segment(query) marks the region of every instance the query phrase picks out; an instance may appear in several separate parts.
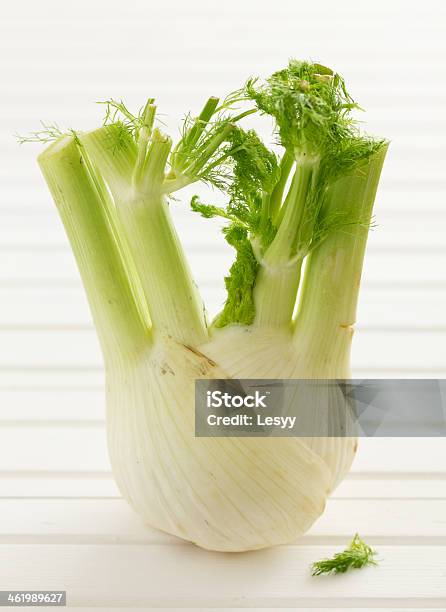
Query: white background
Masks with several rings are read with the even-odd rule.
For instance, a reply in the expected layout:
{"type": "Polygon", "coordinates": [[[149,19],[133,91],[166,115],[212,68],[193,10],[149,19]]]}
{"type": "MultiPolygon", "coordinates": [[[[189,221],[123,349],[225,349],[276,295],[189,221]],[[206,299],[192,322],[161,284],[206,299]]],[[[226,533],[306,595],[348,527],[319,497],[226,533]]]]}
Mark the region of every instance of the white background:
{"type": "MultiPolygon", "coordinates": [[[[179,604],[301,606],[398,605],[413,597],[427,608],[446,597],[445,574],[446,457],[443,441],[364,441],[353,472],[330,503],[326,514],[299,546],[275,552],[273,578],[263,576],[271,558],[256,556],[261,581],[250,589],[245,584],[255,579],[251,562],[238,559],[235,566],[185,546],[179,556],[165,537],[146,532],[120,500],[110,477],[104,437],[101,359],[76,267],[53,205],[35,161],[39,145],[17,146],[13,134],[38,129],[40,120],[57,122],[61,127],[94,128],[100,120],[102,110],[93,102],[110,97],[121,98],[135,110],[153,95],[173,136],[185,111],[198,111],[205,98],[238,88],[250,75],[265,76],[284,65],[290,57],[314,59],[340,71],[364,109],[368,131],[392,140],[376,204],[376,224],[367,251],[353,356],[356,376],[443,377],[446,373],[446,148],[446,72],[445,3],[441,1],[305,2],[294,1],[156,2],[21,0],[2,4],[0,34],[0,516],[0,588],[61,588],[61,580],[71,589],[71,601],[80,605],[179,604]],[[385,558],[381,572],[329,581],[315,587],[306,574],[307,562],[346,542],[356,529],[378,545],[385,558]],[[212,588],[200,592],[199,577],[205,566],[210,571],[212,588]],[[212,580],[216,571],[227,571],[225,585],[212,580]],[[169,570],[184,574],[187,578],[169,580],[169,570]],[[144,572],[154,576],[152,586],[144,579],[144,572]],[[87,579],[95,574],[98,589],[87,579]]],[[[190,214],[186,198],[174,206],[174,214],[196,277],[212,315],[224,300],[223,277],[233,257],[215,225],[190,214]]],[[[270,137],[268,124],[262,124],[265,138],[270,137]]]]}

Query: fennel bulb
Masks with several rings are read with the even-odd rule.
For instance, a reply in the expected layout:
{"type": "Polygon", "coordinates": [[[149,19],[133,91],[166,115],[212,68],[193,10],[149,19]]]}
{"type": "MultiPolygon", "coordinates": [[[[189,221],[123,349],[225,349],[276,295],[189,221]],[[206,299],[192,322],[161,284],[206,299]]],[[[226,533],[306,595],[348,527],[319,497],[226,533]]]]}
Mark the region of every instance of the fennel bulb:
{"type": "Polygon", "coordinates": [[[120,102],[108,101],[105,126],[91,132],[63,134],[39,156],[39,163],[60,212],[84,282],[104,356],[106,376],[108,441],[113,471],[122,494],[148,524],[212,550],[242,551],[291,542],[306,531],[323,511],[327,497],[349,470],[356,448],[356,438],[194,438],[194,381],[200,378],[348,378],[351,344],[363,258],[375,195],[388,144],[360,135],[349,113],[355,106],[341,77],[322,65],[294,61],[261,85],[255,80],[220,103],[211,97],[197,118],[187,117],[177,146],[154,126],[156,111],[153,99],[135,116],[120,102]],[[226,280],[228,298],[220,315],[209,324],[170,216],[168,197],[194,181],[204,181],[228,193],[228,205],[223,208],[192,200],[192,209],[206,217],[220,216],[228,222],[223,233],[236,252],[236,259],[226,280]],[[283,152],[280,156],[265,147],[254,131],[240,127],[254,111],[272,116],[283,152]],[[250,104],[245,112],[234,113],[234,104],[250,104]],[[301,281],[302,262],[307,264],[301,281]]]}

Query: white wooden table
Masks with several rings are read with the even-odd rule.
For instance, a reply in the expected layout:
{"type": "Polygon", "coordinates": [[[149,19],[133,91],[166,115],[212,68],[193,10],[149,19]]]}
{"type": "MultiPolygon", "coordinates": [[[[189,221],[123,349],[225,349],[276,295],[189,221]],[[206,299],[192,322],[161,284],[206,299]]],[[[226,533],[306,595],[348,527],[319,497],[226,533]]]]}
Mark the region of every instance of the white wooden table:
{"type": "MultiPolygon", "coordinates": [[[[10,134],[38,128],[38,119],[58,121],[62,126],[86,128],[96,126],[100,111],[89,102],[114,96],[137,108],[147,96],[157,95],[169,127],[190,108],[197,110],[204,99],[240,86],[249,75],[274,71],[292,56],[317,59],[339,68],[364,107],[369,130],[393,139],[375,211],[378,227],[370,237],[353,357],[357,377],[444,377],[446,373],[446,154],[445,3],[438,0],[360,3],[349,0],[316,3],[247,1],[150,3],[142,0],[61,3],[55,0],[17,1],[4,5],[0,27],[0,328],[0,589],[65,589],[69,605],[85,609],[185,609],[289,608],[318,609],[446,609],[446,445],[443,440],[363,440],[352,472],[329,501],[326,512],[303,539],[290,546],[247,554],[210,554],[145,527],[120,498],[110,474],[105,442],[102,364],[90,317],[70,249],[34,160],[40,147],[17,147],[10,134]],[[309,564],[344,547],[357,530],[379,552],[380,566],[333,577],[311,578],[309,564]]],[[[175,217],[196,276],[211,312],[216,312],[224,297],[222,278],[232,258],[214,225],[188,213],[186,201],[176,204],[175,217]]]]}

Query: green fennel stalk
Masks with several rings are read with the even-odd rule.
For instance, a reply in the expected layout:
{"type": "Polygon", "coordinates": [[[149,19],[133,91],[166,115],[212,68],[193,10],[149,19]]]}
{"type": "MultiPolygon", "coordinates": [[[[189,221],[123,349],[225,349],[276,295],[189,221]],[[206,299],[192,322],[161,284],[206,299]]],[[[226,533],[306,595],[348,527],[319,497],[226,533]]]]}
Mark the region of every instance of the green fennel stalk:
{"type": "MultiPolygon", "coordinates": [[[[78,147],[78,154],[88,168],[90,180],[107,183],[96,206],[114,227],[112,234],[126,246],[114,245],[114,255],[136,277],[127,282],[140,287],[134,308],[150,313],[152,331],[172,334],[188,344],[199,344],[208,338],[208,329],[201,300],[191,275],[168,210],[168,195],[193,182],[204,180],[227,192],[230,200],[226,208],[203,204],[194,196],[191,208],[206,217],[220,216],[230,222],[223,232],[228,242],[236,251],[237,257],[226,280],[228,295],[224,308],[212,324],[217,328],[235,324],[269,327],[292,325],[303,262],[312,251],[322,250],[310,259],[298,310],[304,317],[311,287],[310,276],[318,286],[331,258],[324,257],[322,273],[312,272],[317,266],[314,262],[331,248],[340,254],[344,245],[347,263],[356,262],[357,272],[348,264],[337,284],[354,311],[357,277],[360,271],[376,187],[386,148],[385,142],[360,135],[349,113],[356,106],[347,92],[342,78],[319,64],[292,61],[287,68],[272,75],[263,86],[251,79],[235,100],[253,100],[259,112],[273,116],[284,154],[280,157],[268,150],[252,130],[245,131],[235,123],[254,110],[236,115],[222,113],[231,103],[219,107],[218,98],[210,97],[196,119],[188,117],[184,123],[182,137],[174,148],[170,139],[154,127],[157,109],[151,97],[138,115],[133,115],[122,102],[107,101],[105,125],[92,132],[72,135],[72,142],[64,140],[65,146],[78,147]],[[114,205],[107,204],[110,190],[114,205]]],[[[48,166],[55,168],[64,150],[60,144],[41,155],[39,162],[45,174],[48,166]]],[[[327,305],[319,296],[319,310],[338,306],[333,302],[327,305]]],[[[309,315],[318,327],[323,320],[321,311],[318,316],[309,315]]],[[[341,324],[352,325],[354,317],[345,316],[341,324]]],[[[311,334],[314,330],[305,316],[305,326],[311,334]]],[[[44,131],[35,134],[36,139],[42,139],[44,131]]],[[[51,133],[59,137],[59,129],[51,133]]],[[[313,295],[311,310],[315,307],[313,295]]]]}

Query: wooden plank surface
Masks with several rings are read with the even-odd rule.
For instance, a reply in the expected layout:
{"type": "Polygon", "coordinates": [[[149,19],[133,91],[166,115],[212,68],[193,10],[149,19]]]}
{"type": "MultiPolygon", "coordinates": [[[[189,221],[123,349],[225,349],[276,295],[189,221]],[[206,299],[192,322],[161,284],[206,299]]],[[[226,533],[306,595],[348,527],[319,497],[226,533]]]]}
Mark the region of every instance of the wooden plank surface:
{"type": "Polygon", "coordinates": [[[444,568],[446,561],[446,546],[380,546],[380,566],[340,576],[316,578],[310,575],[309,567],[314,561],[333,554],[335,546],[312,545],[290,546],[236,555],[205,552],[193,546],[137,545],[108,546],[104,545],[73,545],[59,546],[35,544],[23,546],[5,545],[0,548],[0,565],[3,569],[2,578],[10,589],[22,589],[25,575],[28,589],[39,589],[44,582],[46,589],[64,589],[70,592],[70,606],[106,605],[111,606],[177,606],[191,608],[202,606],[229,607],[297,607],[307,609],[314,606],[350,608],[369,606],[388,607],[394,604],[410,607],[446,607],[446,587],[444,568]],[[42,568],[36,575],[36,567],[42,568]]]}
{"type": "MultiPolygon", "coordinates": [[[[247,608],[233,607],[230,608],[209,606],[203,607],[194,605],[192,609],[196,612],[241,612],[247,608]]],[[[139,612],[149,610],[152,612],[179,612],[185,609],[184,605],[182,608],[163,607],[138,607],[139,612]]],[[[76,606],[77,612],[107,612],[111,609],[100,606],[88,607],[80,606],[76,606]]],[[[345,612],[345,608],[322,607],[311,607],[311,612],[345,612]]],[[[383,612],[408,612],[408,607],[396,607],[392,605],[392,607],[378,607],[383,612]]],[[[266,608],[262,606],[261,608],[257,607],[248,608],[253,612],[275,612],[278,608],[266,608]]],[[[112,607],[113,612],[131,612],[136,608],[132,607],[112,607]]],[[[355,605],[356,612],[371,612],[376,611],[376,608],[360,608],[355,605]]],[[[40,607],[38,612],[54,612],[54,607],[40,607]]],[[[14,607],[15,611],[29,612],[29,608],[21,607],[14,607]]],[[[287,606],[287,609],[291,612],[302,609],[301,607],[287,606]]],[[[417,612],[427,612],[433,608],[424,608],[417,607],[417,612]]],[[[435,609],[439,609],[437,605],[435,609]]],[[[411,610],[414,609],[412,605],[411,610]]]]}
{"type": "MultiPolygon", "coordinates": [[[[192,609],[196,612],[240,612],[247,608],[231,607],[232,608],[208,606],[203,607],[194,605],[192,609]]],[[[150,606],[150,608],[137,606],[139,611],[164,612],[178,612],[185,609],[184,607],[179,608],[165,607],[154,607],[150,606]]],[[[105,608],[101,606],[87,607],[82,606],[80,607],[76,606],[77,612],[108,612],[110,608],[105,608]]],[[[331,607],[327,608],[317,608],[311,607],[311,612],[345,612],[345,608],[335,608],[331,607]]],[[[396,607],[392,606],[391,608],[385,607],[378,608],[383,612],[407,612],[407,608],[396,607]]],[[[262,606],[261,608],[255,607],[250,607],[251,612],[275,612],[277,608],[266,608],[262,606]]],[[[134,607],[120,607],[113,607],[113,612],[130,612],[134,610],[134,607]]],[[[377,608],[359,608],[355,606],[356,612],[371,612],[377,608]]],[[[54,612],[54,607],[41,607],[38,612],[54,612]]],[[[29,608],[21,607],[14,607],[15,611],[29,612],[29,608]]],[[[287,609],[291,612],[303,609],[301,608],[287,606],[287,609]]],[[[427,612],[433,608],[423,608],[417,607],[418,612],[427,612]]]]}
{"type": "MultiPolygon", "coordinates": [[[[233,607],[230,608],[209,606],[203,607],[194,605],[192,609],[196,612],[241,612],[247,608],[233,607]]],[[[165,607],[138,607],[139,612],[145,611],[158,612],[179,612],[185,609],[184,607],[179,608],[165,607]]],[[[76,612],[109,612],[109,607],[96,606],[92,607],[76,606],[76,612]]],[[[345,608],[335,608],[331,607],[327,608],[317,608],[311,607],[311,612],[345,612],[345,608]]],[[[396,607],[392,606],[391,608],[385,607],[380,607],[381,612],[407,612],[407,608],[396,607]]],[[[262,606],[261,608],[255,607],[250,607],[251,612],[275,612],[278,608],[266,608],[262,606]]],[[[130,612],[134,611],[134,607],[112,607],[113,612],[130,612]]],[[[356,612],[371,612],[377,608],[355,607],[356,612]]],[[[54,612],[54,607],[40,607],[38,612],[54,612]]],[[[14,607],[15,611],[29,612],[29,608],[23,607],[14,607]]],[[[302,608],[292,607],[287,606],[287,609],[291,612],[298,610],[302,610],[302,608]]],[[[421,608],[417,607],[418,612],[427,612],[433,608],[421,608]]]]}

